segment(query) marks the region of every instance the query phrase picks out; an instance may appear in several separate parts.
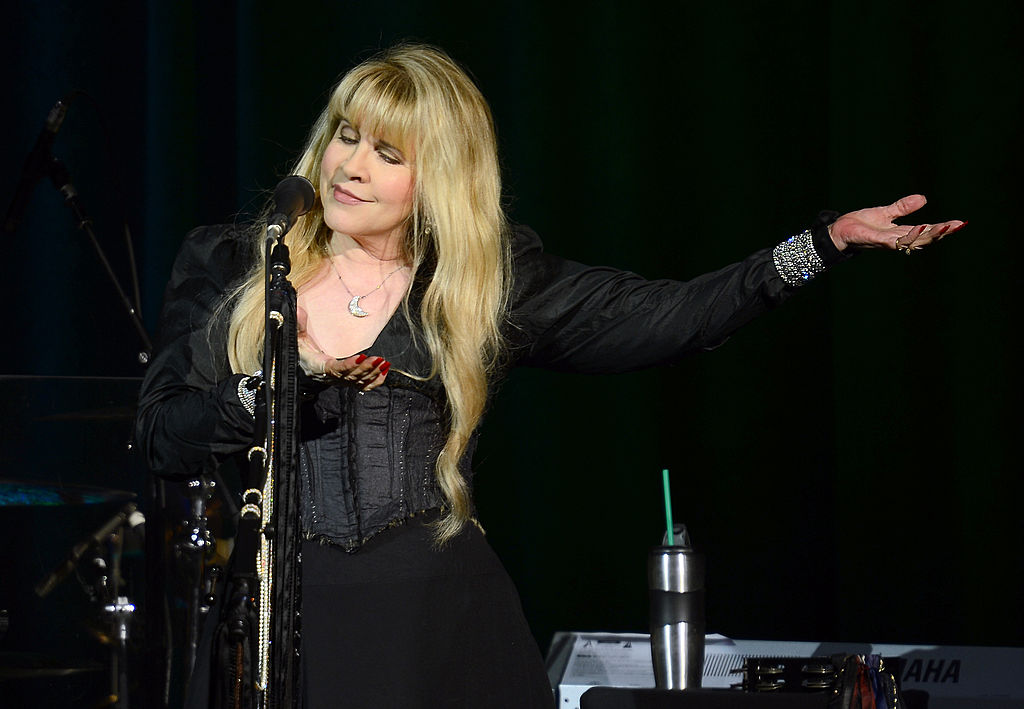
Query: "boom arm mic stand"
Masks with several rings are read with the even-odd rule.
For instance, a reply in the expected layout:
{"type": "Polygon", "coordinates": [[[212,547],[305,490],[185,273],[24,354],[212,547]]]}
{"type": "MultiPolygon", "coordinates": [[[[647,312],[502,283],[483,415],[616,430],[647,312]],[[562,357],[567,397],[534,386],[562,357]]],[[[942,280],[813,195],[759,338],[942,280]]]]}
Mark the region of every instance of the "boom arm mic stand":
{"type": "MultiPolygon", "coordinates": [[[[64,197],[65,205],[71,210],[77,227],[86,233],[132,324],[138,335],[143,348],[138,354],[138,359],[141,364],[147,364],[151,355],[153,347],[152,342],[139,317],[136,293],[136,304],[129,298],[116,275],[100,243],[92,226],[92,220],[85,212],[79,199],[78,193],[72,181],[67,167],[58,158],[53,157],[50,162],[48,173],[52,184],[64,197]]],[[[132,244],[129,238],[128,245],[132,244]]]]}

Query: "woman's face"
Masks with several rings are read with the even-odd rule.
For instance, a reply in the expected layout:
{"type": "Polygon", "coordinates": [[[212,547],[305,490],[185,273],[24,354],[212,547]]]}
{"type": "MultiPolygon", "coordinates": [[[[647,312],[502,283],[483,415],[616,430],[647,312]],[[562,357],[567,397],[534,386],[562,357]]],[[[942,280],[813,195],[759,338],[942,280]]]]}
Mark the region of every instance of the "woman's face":
{"type": "Polygon", "coordinates": [[[343,119],[323,155],[320,179],[320,190],[325,222],[332,231],[356,238],[364,238],[400,236],[412,209],[414,181],[412,169],[413,156],[405,155],[395,147],[369,134],[362,134],[347,121],[343,119]]]}

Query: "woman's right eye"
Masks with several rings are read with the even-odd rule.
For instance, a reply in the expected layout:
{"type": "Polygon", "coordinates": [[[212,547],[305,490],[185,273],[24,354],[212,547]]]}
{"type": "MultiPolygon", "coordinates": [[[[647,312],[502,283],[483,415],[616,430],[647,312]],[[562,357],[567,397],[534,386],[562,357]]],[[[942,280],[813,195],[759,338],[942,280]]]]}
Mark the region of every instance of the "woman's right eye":
{"type": "Polygon", "coordinates": [[[354,145],[358,143],[360,139],[360,135],[354,127],[346,122],[342,122],[337,129],[337,136],[345,145],[354,145]]]}

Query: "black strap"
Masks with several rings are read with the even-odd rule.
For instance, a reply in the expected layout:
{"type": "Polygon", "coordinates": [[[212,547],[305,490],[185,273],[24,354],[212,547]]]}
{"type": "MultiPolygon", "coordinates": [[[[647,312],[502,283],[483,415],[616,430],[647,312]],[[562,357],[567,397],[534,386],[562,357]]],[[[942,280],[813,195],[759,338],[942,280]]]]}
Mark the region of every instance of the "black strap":
{"type": "Polygon", "coordinates": [[[703,589],[684,593],[659,590],[649,590],[650,614],[650,622],[652,626],[660,626],[681,622],[695,623],[703,621],[705,610],[705,591],[703,589]]]}

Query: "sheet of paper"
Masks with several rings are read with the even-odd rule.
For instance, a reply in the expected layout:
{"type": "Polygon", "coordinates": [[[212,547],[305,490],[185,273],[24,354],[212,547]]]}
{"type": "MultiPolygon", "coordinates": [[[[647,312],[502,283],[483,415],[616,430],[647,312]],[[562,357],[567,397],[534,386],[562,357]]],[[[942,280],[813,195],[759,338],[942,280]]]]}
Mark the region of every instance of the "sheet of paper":
{"type": "Polygon", "coordinates": [[[563,684],[573,685],[627,687],[654,687],[654,680],[651,659],[650,641],[646,635],[604,634],[581,634],[575,640],[563,679],[563,684]]]}

